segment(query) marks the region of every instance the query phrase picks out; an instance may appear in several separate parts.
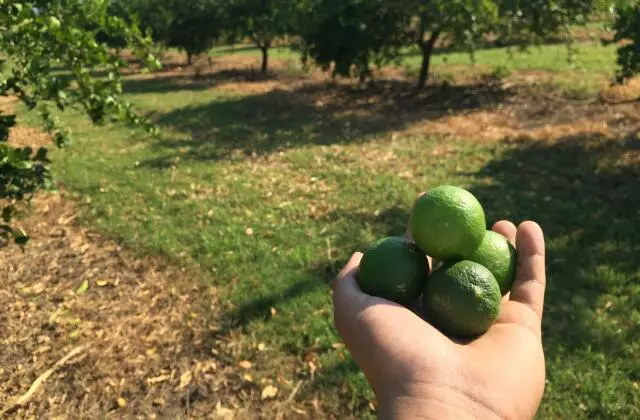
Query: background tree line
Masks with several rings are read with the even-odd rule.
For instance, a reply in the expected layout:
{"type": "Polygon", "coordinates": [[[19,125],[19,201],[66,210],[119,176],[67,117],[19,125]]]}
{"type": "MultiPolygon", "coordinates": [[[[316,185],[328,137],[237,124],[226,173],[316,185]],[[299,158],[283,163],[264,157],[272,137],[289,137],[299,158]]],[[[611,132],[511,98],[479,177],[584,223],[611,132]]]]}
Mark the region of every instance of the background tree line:
{"type": "MultiPolygon", "coordinates": [[[[364,79],[370,76],[372,67],[392,62],[410,49],[417,49],[423,56],[417,83],[417,88],[424,88],[428,79],[432,54],[437,43],[472,52],[479,45],[491,41],[495,45],[531,45],[559,39],[570,41],[571,26],[586,24],[592,16],[612,13],[616,15],[615,29],[618,39],[638,39],[637,2],[626,0],[401,0],[391,2],[383,0],[294,0],[285,2],[274,0],[193,0],[186,2],[175,0],[112,0],[112,13],[127,19],[137,15],[141,29],[150,33],[156,43],[186,51],[188,64],[194,56],[203,53],[217,43],[251,42],[262,51],[261,72],[268,72],[269,50],[277,39],[287,39],[291,46],[300,50],[304,60],[332,70],[334,75],[355,76],[364,79]]],[[[621,51],[621,75],[629,75],[637,70],[637,43],[621,51]]],[[[112,47],[121,47],[121,40],[112,40],[112,47]]]]}

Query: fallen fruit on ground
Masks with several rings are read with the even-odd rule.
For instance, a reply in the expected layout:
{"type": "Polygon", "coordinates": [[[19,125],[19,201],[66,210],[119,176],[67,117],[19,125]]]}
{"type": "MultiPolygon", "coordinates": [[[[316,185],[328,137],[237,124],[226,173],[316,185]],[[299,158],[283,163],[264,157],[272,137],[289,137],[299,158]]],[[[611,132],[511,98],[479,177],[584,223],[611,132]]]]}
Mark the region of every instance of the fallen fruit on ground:
{"type": "Polygon", "coordinates": [[[379,297],[405,305],[413,303],[419,298],[425,283],[429,269],[429,263],[424,253],[412,242],[404,237],[395,236],[382,239],[374,244],[370,249],[365,252],[360,264],[357,280],[362,291],[370,295],[379,297]]]}

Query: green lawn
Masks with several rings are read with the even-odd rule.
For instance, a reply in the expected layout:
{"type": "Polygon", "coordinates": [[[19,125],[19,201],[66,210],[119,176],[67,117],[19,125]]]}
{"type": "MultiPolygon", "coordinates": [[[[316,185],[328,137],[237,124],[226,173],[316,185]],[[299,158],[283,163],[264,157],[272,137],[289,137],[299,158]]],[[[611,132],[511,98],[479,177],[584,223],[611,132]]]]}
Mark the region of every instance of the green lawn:
{"type": "MultiPolygon", "coordinates": [[[[606,73],[614,73],[616,45],[603,46],[595,43],[577,43],[572,46],[572,55],[570,55],[566,45],[562,44],[533,47],[523,50],[516,47],[483,49],[476,51],[473,56],[466,52],[435,51],[432,63],[436,69],[443,65],[460,65],[469,66],[473,65],[494,67],[505,67],[512,70],[540,70],[553,72],[578,71],[606,73]]],[[[250,45],[238,45],[230,47],[226,46],[214,48],[211,53],[214,57],[222,55],[236,54],[260,57],[260,51],[250,45]]],[[[400,61],[402,65],[408,68],[419,68],[421,57],[417,49],[408,49],[400,61]]],[[[274,58],[290,60],[297,60],[301,57],[298,52],[287,47],[278,47],[272,49],[270,53],[274,58]]]]}
{"type": "MultiPolygon", "coordinates": [[[[611,80],[616,68],[616,45],[603,46],[599,43],[577,43],[572,46],[571,53],[565,44],[545,45],[522,50],[517,47],[480,49],[472,55],[467,52],[459,52],[435,51],[432,60],[432,76],[439,80],[455,81],[470,75],[477,77],[493,76],[503,78],[513,74],[525,76],[529,73],[536,73],[537,78],[536,82],[546,91],[571,99],[586,99],[595,96],[599,90],[611,80]]],[[[407,50],[394,64],[404,69],[407,75],[413,78],[417,77],[422,59],[418,50],[413,48],[407,50]]],[[[250,45],[237,45],[214,48],[211,53],[214,57],[233,54],[260,57],[260,51],[250,45]]],[[[289,62],[292,70],[301,68],[299,52],[287,47],[272,48],[271,57],[289,62]]]]}
{"type": "MultiPolygon", "coordinates": [[[[168,84],[147,91],[130,81],[130,98],[143,110],[149,111],[164,133],[157,139],[127,128],[94,128],[77,117],[68,117],[77,141],[72,147],[54,154],[54,174],[67,188],[84,196],[85,220],[140,252],[164,255],[179,263],[199,266],[205,278],[217,287],[226,299],[223,334],[233,331],[247,344],[263,342],[272,350],[265,355],[246,348],[244,357],[256,361],[259,376],[274,377],[278,372],[295,381],[305,379],[297,399],[311,399],[318,394],[325,411],[339,413],[338,418],[369,416],[371,394],[362,375],[349,359],[333,329],[328,282],[352,252],[384,235],[402,234],[415,193],[442,183],[466,186],[484,203],[489,221],[535,219],[543,226],[548,240],[549,284],[544,325],[544,337],[549,379],[540,418],[639,418],[640,272],[637,261],[640,254],[640,165],[620,158],[638,145],[638,140],[614,141],[587,137],[567,138],[555,144],[525,142],[486,144],[465,139],[445,140],[424,136],[391,135],[416,122],[391,117],[393,110],[348,114],[332,106],[317,107],[312,93],[275,91],[255,94],[168,84]],[[318,372],[306,368],[305,360],[315,360],[318,372]]],[[[552,61],[564,47],[551,46],[543,59],[535,51],[521,58],[520,65],[565,66],[562,60],[552,61]]],[[[501,49],[478,53],[478,60],[508,61],[508,54],[501,49]]],[[[592,69],[610,70],[600,60],[612,51],[584,55],[592,69]]],[[[465,64],[465,54],[450,54],[447,62],[465,64]]]]}

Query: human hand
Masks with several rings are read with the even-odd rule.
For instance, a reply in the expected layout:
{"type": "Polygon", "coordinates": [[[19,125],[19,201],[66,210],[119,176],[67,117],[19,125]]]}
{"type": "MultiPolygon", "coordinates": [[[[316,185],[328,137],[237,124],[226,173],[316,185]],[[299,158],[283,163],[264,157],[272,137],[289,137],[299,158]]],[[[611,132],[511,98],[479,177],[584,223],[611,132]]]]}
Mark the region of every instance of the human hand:
{"type": "Polygon", "coordinates": [[[503,298],[500,317],[484,335],[467,342],[455,341],[444,335],[411,310],[387,300],[367,295],[360,290],[356,278],[362,253],[355,253],[333,282],[334,319],[338,331],[374,390],[379,404],[378,412],[381,419],[404,419],[408,418],[441,419],[490,418],[521,419],[534,417],[544,392],[545,367],[541,336],[541,329],[545,284],[545,245],[541,228],[535,222],[524,222],[517,229],[510,221],[500,221],[492,228],[516,245],[518,255],[516,277],[510,293],[503,298]]]}

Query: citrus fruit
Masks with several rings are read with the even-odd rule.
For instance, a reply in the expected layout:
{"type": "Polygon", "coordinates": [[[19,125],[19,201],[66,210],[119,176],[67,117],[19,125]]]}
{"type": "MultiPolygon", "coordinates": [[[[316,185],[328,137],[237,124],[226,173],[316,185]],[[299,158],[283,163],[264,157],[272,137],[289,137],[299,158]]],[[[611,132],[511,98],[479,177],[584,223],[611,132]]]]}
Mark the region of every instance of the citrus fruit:
{"type": "Polygon", "coordinates": [[[380,297],[400,304],[407,305],[416,301],[422,292],[428,272],[428,261],[425,255],[415,244],[404,237],[388,237],[377,242],[363,254],[357,279],[362,291],[370,295],[380,297]]]}
{"type": "Polygon", "coordinates": [[[445,334],[460,337],[470,337],[479,335],[487,331],[491,325],[499,315],[501,300],[500,290],[497,282],[489,270],[482,265],[466,260],[446,263],[429,277],[424,287],[423,299],[425,318],[435,327],[445,334]]]}
{"type": "Polygon", "coordinates": [[[485,234],[486,224],[483,208],[477,199],[469,192],[461,188],[450,186],[441,186],[432,189],[418,199],[413,207],[411,221],[411,228],[415,242],[425,253],[439,260],[463,259],[474,251],[480,244],[485,234]]]}
{"type": "Polygon", "coordinates": [[[504,236],[498,233],[491,231],[487,231],[479,247],[472,253],[467,256],[468,260],[478,263],[489,269],[494,276],[499,285],[502,296],[510,290],[514,279],[516,262],[516,250],[504,236]]]}

